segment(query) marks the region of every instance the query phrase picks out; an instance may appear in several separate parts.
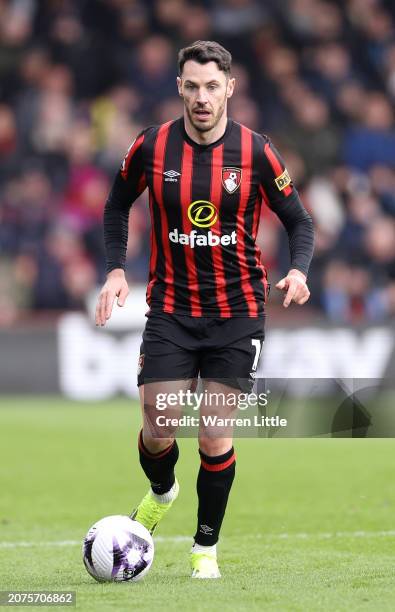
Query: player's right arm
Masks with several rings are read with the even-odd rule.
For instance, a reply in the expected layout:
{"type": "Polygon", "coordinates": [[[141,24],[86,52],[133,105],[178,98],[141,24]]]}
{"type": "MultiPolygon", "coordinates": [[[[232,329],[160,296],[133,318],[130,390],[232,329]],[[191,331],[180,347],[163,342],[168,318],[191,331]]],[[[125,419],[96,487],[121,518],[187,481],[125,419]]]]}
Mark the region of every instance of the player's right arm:
{"type": "Polygon", "coordinates": [[[97,325],[105,326],[106,321],[110,318],[115,298],[118,297],[118,305],[123,306],[129,291],[128,285],[125,276],[126,254],[128,237],[128,225],[130,208],[133,203],[146,187],[142,147],[144,140],[145,130],[135,140],[129,148],[121,167],[116,176],[105,206],[104,215],[104,236],[106,259],[107,278],[98,298],[95,321],[97,325]]]}

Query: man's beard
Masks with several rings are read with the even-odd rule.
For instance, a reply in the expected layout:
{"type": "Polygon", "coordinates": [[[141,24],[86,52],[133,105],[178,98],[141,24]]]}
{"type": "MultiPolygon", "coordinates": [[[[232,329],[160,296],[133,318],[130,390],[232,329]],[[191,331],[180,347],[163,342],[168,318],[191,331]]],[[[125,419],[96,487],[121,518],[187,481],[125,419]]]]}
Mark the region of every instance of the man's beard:
{"type": "Polygon", "coordinates": [[[186,107],[187,114],[189,119],[194,128],[198,131],[202,133],[207,132],[215,128],[218,123],[222,117],[225,109],[225,105],[226,99],[224,99],[223,103],[219,108],[215,116],[213,116],[212,121],[210,121],[205,124],[196,123],[193,117],[193,114],[187,105],[186,107]]]}

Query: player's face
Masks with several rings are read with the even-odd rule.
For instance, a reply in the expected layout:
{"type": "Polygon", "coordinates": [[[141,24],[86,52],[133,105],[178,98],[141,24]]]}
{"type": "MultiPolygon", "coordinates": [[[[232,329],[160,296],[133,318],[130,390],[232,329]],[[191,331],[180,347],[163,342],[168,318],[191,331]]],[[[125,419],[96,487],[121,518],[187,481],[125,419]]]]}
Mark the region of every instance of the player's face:
{"type": "Polygon", "coordinates": [[[214,129],[226,111],[227,103],[227,99],[233,94],[234,86],[234,79],[227,77],[225,73],[219,69],[217,64],[213,61],[206,64],[201,64],[192,60],[188,60],[184,65],[182,75],[177,80],[178,88],[180,96],[184,99],[185,109],[190,122],[197,131],[206,132],[214,129]]]}

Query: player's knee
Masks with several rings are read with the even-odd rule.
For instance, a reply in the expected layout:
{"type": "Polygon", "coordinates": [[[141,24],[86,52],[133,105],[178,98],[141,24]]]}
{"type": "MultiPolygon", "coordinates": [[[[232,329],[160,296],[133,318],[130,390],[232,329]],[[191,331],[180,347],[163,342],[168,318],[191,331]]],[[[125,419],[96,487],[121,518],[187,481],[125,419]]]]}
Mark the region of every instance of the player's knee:
{"type": "Polygon", "coordinates": [[[159,453],[169,447],[173,442],[175,438],[156,438],[149,435],[144,432],[143,437],[144,446],[150,453],[154,454],[159,453]]]}
{"type": "Polygon", "coordinates": [[[211,457],[215,457],[224,454],[230,450],[232,446],[232,440],[227,439],[223,438],[215,438],[199,437],[199,447],[202,452],[206,455],[211,457]]]}

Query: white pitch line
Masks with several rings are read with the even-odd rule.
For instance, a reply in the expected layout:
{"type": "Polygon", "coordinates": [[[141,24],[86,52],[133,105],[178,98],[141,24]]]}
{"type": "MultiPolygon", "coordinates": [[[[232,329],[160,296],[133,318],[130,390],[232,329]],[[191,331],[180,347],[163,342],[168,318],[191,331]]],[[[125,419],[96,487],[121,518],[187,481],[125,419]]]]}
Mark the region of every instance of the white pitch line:
{"type": "MultiPolygon", "coordinates": [[[[268,539],[300,539],[304,540],[325,539],[348,538],[364,538],[387,537],[395,537],[395,530],[389,530],[387,531],[355,531],[351,532],[343,531],[336,532],[306,533],[289,533],[267,534],[261,534],[251,535],[250,538],[263,540],[268,539]]],[[[0,542],[0,548],[13,548],[18,547],[22,548],[45,547],[56,547],[81,546],[83,541],[75,540],[62,540],[58,541],[36,542],[21,541],[11,542],[0,542]]],[[[154,541],[160,543],[171,543],[192,542],[192,536],[187,536],[178,535],[174,536],[155,536],[154,541]]],[[[247,536],[241,536],[245,539],[247,536]]]]}
{"type": "Polygon", "coordinates": [[[376,532],[363,531],[345,532],[347,531],[315,533],[284,533],[269,535],[267,536],[258,534],[257,538],[266,537],[280,539],[317,539],[352,538],[386,537],[395,537],[395,530],[389,530],[387,531],[374,531],[376,532]]]}
{"type": "Polygon", "coordinates": [[[58,547],[75,546],[82,543],[74,540],[65,540],[63,541],[59,541],[37,542],[19,541],[15,542],[0,542],[0,548],[10,548],[19,547],[23,548],[38,547],[58,547]]]}

